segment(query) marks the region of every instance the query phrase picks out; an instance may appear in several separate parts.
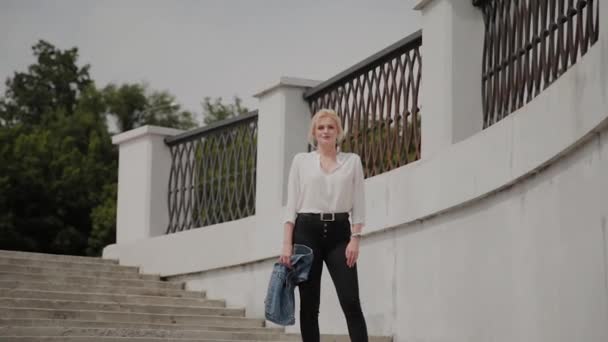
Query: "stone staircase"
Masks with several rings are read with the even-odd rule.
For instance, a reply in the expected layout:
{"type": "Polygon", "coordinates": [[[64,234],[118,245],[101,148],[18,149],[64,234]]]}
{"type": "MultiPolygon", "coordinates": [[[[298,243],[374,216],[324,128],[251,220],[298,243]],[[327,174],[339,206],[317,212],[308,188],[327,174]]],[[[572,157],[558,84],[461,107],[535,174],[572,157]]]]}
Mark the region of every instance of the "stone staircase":
{"type": "MultiPolygon", "coordinates": [[[[170,341],[183,342],[206,341],[301,341],[300,335],[285,333],[282,328],[266,328],[264,318],[247,318],[243,308],[228,308],[223,300],[206,299],[205,293],[184,290],[184,283],[162,281],[158,275],[139,274],[137,267],[119,266],[116,261],[90,257],[43,254],[0,250],[0,342],[32,342],[36,341],[63,342],[81,342],[170,341]]],[[[323,335],[322,341],[349,341],[348,336],[336,335],[323,335]]],[[[390,337],[370,337],[371,342],[391,342],[390,337]]]]}

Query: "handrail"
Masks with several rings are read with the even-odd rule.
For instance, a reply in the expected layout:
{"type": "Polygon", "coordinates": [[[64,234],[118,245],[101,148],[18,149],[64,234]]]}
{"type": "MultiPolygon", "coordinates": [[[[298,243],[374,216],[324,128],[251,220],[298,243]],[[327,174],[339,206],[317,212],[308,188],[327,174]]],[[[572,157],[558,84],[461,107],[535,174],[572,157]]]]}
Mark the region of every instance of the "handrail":
{"type": "Polygon", "coordinates": [[[180,142],[187,141],[195,139],[201,135],[208,134],[212,132],[217,130],[224,129],[230,126],[240,124],[244,121],[250,120],[257,119],[258,113],[257,109],[250,112],[233,118],[220,121],[198,128],[173,136],[167,137],[164,140],[167,145],[170,146],[174,145],[180,142]]]}
{"type": "Polygon", "coordinates": [[[353,152],[359,154],[363,163],[365,176],[370,177],[399,167],[420,158],[421,140],[419,97],[422,65],[420,50],[422,43],[422,31],[419,30],[360,62],[304,93],[304,97],[309,103],[312,114],[323,108],[334,109],[340,118],[345,134],[341,147],[342,151],[353,152]]]}
{"type": "Polygon", "coordinates": [[[304,98],[308,100],[308,99],[329,88],[336,84],[341,83],[347,79],[352,78],[356,75],[361,73],[368,69],[382,64],[389,60],[394,58],[402,53],[403,50],[409,50],[417,46],[421,45],[422,39],[422,30],[418,30],[404,38],[378,52],[356,64],[314,87],[308,90],[304,94],[304,98]]]}

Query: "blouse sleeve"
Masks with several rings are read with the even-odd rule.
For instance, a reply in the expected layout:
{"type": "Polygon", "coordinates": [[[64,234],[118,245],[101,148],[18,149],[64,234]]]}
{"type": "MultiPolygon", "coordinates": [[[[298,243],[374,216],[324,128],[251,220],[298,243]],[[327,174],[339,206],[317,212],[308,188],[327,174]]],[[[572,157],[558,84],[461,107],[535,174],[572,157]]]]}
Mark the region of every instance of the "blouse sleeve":
{"type": "Polygon", "coordinates": [[[287,191],[287,202],[284,215],[284,222],[290,222],[295,224],[296,214],[296,205],[297,199],[299,195],[299,181],[298,158],[297,153],[293,158],[288,178],[287,191]]]}
{"type": "Polygon", "coordinates": [[[365,220],[365,197],[364,180],[364,176],[361,158],[356,154],[357,159],[355,162],[355,166],[353,184],[353,195],[352,224],[364,224],[365,220]]]}

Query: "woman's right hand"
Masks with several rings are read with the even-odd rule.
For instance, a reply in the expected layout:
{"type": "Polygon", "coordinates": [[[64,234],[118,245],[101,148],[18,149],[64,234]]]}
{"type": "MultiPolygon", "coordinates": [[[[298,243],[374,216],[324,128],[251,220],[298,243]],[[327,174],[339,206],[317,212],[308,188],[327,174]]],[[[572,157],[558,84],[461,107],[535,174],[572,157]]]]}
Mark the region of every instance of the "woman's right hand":
{"type": "Polygon", "coordinates": [[[279,262],[283,264],[289,268],[291,268],[291,258],[293,251],[293,246],[290,244],[285,244],[283,246],[281,254],[279,258],[279,262]]]}

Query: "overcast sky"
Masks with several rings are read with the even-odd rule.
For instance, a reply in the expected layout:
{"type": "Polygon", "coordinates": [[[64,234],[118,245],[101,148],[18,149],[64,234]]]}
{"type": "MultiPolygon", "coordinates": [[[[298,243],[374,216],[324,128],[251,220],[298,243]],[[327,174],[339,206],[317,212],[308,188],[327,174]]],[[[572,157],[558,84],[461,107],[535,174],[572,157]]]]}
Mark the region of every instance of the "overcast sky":
{"type": "Polygon", "coordinates": [[[280,0],[75,0],[0,0],[0,92],[5,93],[4,80],[18,70],[22,71],[33,62],[31,46],[41,38],[62,49],[78,46],[81,64],[90,63],[92,77],[100,87],[110,83],[147,82],[152,89],[169,90],[184,108],[201,113],[200,103],[205,96],[230,98],[238,94],[250,109],[258,108],[253,94],[277,82],[280,76],[289,76],[325,80],[420,28],[420,14],[412,9],[414,2],[410,0],[310,0],[302,1],[280,0]]]}

